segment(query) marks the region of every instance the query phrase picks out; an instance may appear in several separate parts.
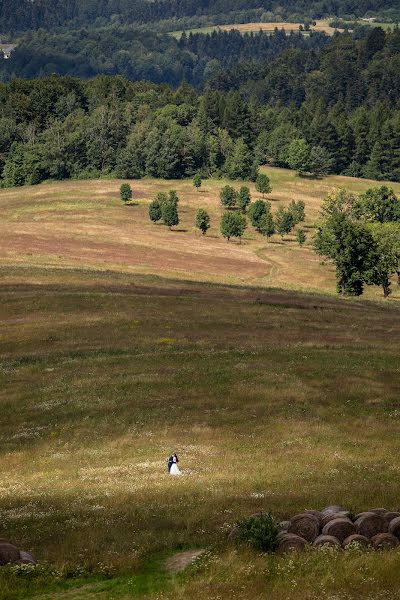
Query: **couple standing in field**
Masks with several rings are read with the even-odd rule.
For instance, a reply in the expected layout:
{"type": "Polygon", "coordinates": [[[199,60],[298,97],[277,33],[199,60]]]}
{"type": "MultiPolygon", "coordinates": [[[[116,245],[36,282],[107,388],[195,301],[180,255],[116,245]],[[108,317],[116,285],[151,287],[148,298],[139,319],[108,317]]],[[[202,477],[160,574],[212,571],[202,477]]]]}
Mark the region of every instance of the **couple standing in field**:
{"type": "Polygon", "coordinates": [[[178,458],[176,453],[173,454],[172,453],[168,459],[168,471],[170,475],[181,475],[181,472],[178,466],[179,459],[178,458]]]}

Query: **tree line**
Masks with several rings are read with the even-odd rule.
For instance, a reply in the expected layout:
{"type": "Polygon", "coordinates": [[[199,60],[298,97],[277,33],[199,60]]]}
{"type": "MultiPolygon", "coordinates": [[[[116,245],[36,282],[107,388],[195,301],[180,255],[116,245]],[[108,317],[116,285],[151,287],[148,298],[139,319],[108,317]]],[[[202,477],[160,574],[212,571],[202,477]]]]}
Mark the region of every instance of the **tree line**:
{"type": "MultiPolygon", "coordinates": [[[[227,13],[227,4],[222,0],[154,0],[150,1],[136,0],[86,0],[82,2],[74,0],[3,0],[0,5],[0,32],[19,32],[28,30],[64,28],[106,24],[112,21],[116,23],[154,23],[167,19],[179,20],[186,17],[201,15],[218,17],[227,13]]],[[[321,18],[328,15],[332,16],[357,18],[371,12],[375,14],[396,14],[396,9],[393,5],[393,0],[230,0],[228,12],[266,11],[280,18],[289,20],[295,18],[321,18]]]]}

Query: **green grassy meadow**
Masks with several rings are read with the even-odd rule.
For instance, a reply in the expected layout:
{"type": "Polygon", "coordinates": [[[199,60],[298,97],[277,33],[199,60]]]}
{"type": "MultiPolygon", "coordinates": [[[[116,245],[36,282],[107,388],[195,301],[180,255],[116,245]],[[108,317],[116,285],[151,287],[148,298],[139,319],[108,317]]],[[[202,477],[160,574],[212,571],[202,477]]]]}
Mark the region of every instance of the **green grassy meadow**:
{"type": "MultiPolygon", "coordinates": [[[[307,553],[288,557],[265,556],[227,543],[227,533],[236,520],[266,509],[282,520],[301,510],[339,503],[357,512],[377,505],[399,510],[399,378],[400,308],[396,296],[386,303],[377,296],[346,300],[334,297],[332,272],[314,292],[284,286],[284,277],[274,286],[256,271],[247,279],[261,244],[250,231],[242,246],[221,241],[215,228],[203,247],[189,226],[199,199],[212,209],[218,182],[205,183],[203,192],[189,191],[192,182],[181,182],[183,231],[151,234],[142,218],[156,182],[134,182],[141,194],[135,205],[125,208],[115,196],[119,181],[53,184],[0,192],[2,250],[0,254],[0,400],[1,404],[0,537],[9,538],[38,557],[40,568],[1,568],[0,599],[129,599],[221,599],[394,600],[399,598],[400,552],[307,553]],[[181,575],[168,574],[163,565],[165,558],[182,549],[204,548],[207,554],[181,575]],[[143,273],[133,264],[152,243],[161,261],[143,273]],[[183,477],[169,478],[165,461],[172,450],[180,455],[183,477]],[[185,268],[180,273],[167,253],[176,244],[185,268]],[[208,279],[202,270],[217,254],[224,260],[208,279]],[[234,264],[243,270],[242,278],[226,278],[224,271],[234,264]],[[7,236],[13,234],[16,245],[9,244],[7,236]]],[[[294,180],[287,172],[275,172],[275,202],[285,201],[293,193],[310,196],[309,227],[317,214],[322,191],[342,182],[332,180],[313,183],[294,180]]],[[[311,260],[311,248],[306,248],[294,265],[295,269],[311,260]]],[[[364,189],[369,183],[353,180],[354,188],[364,189]]]]}

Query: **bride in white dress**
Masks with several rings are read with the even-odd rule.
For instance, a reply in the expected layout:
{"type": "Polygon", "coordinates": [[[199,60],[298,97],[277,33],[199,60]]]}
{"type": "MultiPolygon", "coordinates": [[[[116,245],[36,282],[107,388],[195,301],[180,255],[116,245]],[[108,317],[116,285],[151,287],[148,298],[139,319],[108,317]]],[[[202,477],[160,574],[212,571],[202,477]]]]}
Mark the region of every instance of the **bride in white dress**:
{"type": "Polygon", "coordinates": [[[181,475],[181,472],[179,468],[177,463],[179,462],[178,458],[176,454],[174,454],[173,457],[172,464],[170,470],[170,475],[181,475]]]}

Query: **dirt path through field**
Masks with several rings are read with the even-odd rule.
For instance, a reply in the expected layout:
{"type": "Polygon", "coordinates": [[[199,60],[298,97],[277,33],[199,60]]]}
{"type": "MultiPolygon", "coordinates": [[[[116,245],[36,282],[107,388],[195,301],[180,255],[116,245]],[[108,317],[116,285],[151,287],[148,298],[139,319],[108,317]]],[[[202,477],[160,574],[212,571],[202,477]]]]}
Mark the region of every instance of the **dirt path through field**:
{"type": "Polygon", "coordinates": [[[205,552],[204,548],[199,550],[191,550],[175,554],[166,560],[165,565],[166,570],[172,573],[178,573],[183,571],[205,552]]]}

